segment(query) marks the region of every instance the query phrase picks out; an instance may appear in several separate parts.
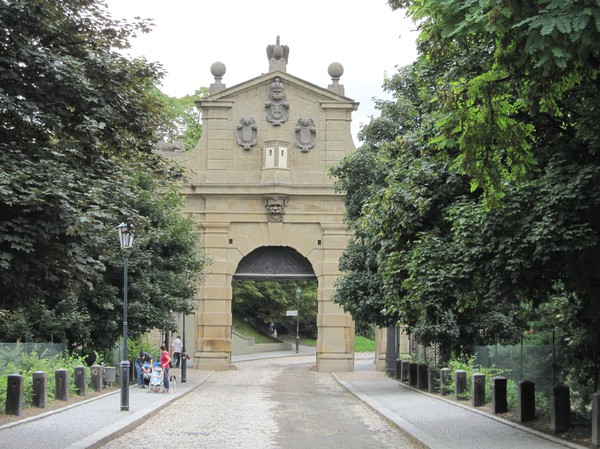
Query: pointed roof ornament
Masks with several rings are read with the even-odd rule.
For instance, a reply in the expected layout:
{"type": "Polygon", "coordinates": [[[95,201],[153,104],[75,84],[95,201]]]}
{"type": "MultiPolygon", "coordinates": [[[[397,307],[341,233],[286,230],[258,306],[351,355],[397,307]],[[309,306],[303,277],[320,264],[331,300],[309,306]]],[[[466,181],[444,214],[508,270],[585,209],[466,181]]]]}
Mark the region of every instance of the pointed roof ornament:
{"type": "Polygon", "coordinates": [[[267,54],[269,62],[269,71],[271,72],[277,70],[281,71],[286,72],[286,66],[288,61],[289,51],[289,47],[286,45],[280,45],[280,38],[281,37],[277,36],[275,45],[271,44],[267,46],[267,54]]]}

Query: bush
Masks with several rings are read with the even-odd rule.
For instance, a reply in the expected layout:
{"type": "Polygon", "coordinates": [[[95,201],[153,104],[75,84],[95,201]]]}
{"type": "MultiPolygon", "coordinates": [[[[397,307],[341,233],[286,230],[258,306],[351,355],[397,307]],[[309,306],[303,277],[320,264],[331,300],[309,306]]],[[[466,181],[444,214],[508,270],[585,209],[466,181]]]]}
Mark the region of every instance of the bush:
{"type": "MultiPolygon", "coordinates": [[[[74,381],[74,368],[78,366],[85,366],[84,358],[70,355],[66,351],[53,357],[47,357],[45,350],[41,355],[34,351],[29,354],[24,353],[18,348],[0,352],[0,403],[2,407],[0,413],[4,414],[6,409],[7,383],[9,375],[15,374],[19,374],[23,376],[24,395],[24,405],[27,407],[33,403],[33,383],[32,374],[37,371],[45,371],[48,375],[48,401],[54,400],[55,394],[55,379],[54,372],[59,369],[66,369],[69,375],[69,380],[70,394],[74,395],[77,393],[74,381]]],[[[91,381],[90,376],[86,376],[88,384],[91,385],[91,381]]]]}
{"type": "MultiPolygon", "coordinates": [[[[499,369],[495,367],[488,368],[482,367],[474,362],[476,358],[474,355],[462,355],[458,356],[453,355],[449,361],[448,365],[451,370],[451,375],[449,381],[449,389],[453,392],[455,388],[454,381],[454,373],[458,370],[465,370],[467,379],[467,388],[464,394],[459,395],[459,399],[469,400],[472,396],[472,392],[470,387],[473,374],[478,373],[484,374],[486,382],[485,398],[486,402],[491,402],[492,398],[492,379],[497,376],[506,376],[507,371],[499,369]]],[[[509,408],[513,408],[517,406],[518,396],[518,390],[517,385],[512,379],[507,379],[507,400],[509,408]]]]}

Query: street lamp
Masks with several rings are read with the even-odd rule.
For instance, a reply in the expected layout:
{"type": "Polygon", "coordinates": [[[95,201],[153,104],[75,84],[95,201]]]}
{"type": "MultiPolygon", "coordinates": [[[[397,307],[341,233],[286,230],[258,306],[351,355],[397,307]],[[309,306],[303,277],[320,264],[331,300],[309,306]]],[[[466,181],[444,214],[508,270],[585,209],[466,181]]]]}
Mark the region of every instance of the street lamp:
{"type": "Polygon", "coordinates": [[[299,311],[300,307],[300,301],[301,289],[298,287],[296,290],[297,309],[297,313],[296,318],[297,316],[296,337],[296,354],[300,353],[299,352],[299,345],[300,341],[299,332],[299,319],[300,315],[299,311]]]}
{"type": "Polygon", "coordinates": [[[121,411],[129,411],[129,372],[130,364],[128,358],[128,342],[127,338],[128,334],[127,314],[128,290],[128,262],[129,252],[132,247],[134,239],[133,226],[122,222],[117,228],[119,233],[119,238],[120,246],[123,252],[124,267],[123,308],[123,356],[120,364],[121,372],[121,403],[120,407],[121,411]]]}
{"type": "MultiPolygon", "coordinates": [[[[185,346],[186,338],[186,320],[188,299],[186,294],[186,309],[183,314],[183,324],[182,329],[183,337],[182,346],[181,361],[180,359],[181,367],[181,382],[184,383],[188,380],[186,379],[187,375],[187,361],[186,344],[185,346]]],[[[190,270],[186,268],[185,273],[185,278],[186,282],[185,286],[187,291],[188,281],[190,270]]]]}

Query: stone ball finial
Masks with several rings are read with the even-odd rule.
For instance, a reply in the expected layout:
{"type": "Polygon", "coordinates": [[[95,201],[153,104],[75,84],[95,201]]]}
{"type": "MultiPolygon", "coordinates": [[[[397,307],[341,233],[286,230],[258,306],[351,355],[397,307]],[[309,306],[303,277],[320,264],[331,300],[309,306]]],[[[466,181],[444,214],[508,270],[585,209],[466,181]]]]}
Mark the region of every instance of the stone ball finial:
{"type": "Polygon", "coordinates": [[[225,64],[219,61],[213,63],[210,68],[211,74],[216,78],[222,78],[226,72],[226,68],[225,64]]]}
{"type": "Polygon", "coordinates": [[[209,86],[209,94],[215,93],[225,89],[227,87],[221,81],[223,76],[226,72],[226,67],[224,63],[220,62],[215,62],[210,66],[211,73],[216,81],[209,86]]]}
{"type": "Polygon", "coordinates": [[[328,72],[329,76],[333,79],[339,79],[343,75],[344,71],[343,65],[337,62],[334,62],[330,64],[328,68],[328,72]]]}

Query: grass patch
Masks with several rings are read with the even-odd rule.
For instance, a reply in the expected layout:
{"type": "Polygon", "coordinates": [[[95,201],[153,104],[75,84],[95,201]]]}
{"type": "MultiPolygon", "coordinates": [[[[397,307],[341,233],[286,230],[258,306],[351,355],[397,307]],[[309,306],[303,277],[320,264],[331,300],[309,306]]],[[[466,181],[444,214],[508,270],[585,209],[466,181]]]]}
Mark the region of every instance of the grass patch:
{"type": "MultiPolygon", "coordinates": [[[[375,352],[375,341],[361,336],[355,336],[355,340],[354,349],[355,352],[375,352]]],[[[301,344],[316,347],[316,340],[312,339],[305,339],[301,338],[301,344]]]]}
{"type": "MultiPolygon", "coordinates": [[[[283,340],[272,338],[250,325],[238,317],[234,316],[232,325],[234,330],[238,333],[246,337],[253,337],[256,344],[267,343],[278,343],[283,340]]],[[[375,352],[375,339],[370,339],[357,335],[355,338],[354,352],[375,352]]],[[[301,338],[301,344],[309,346],[316,347],[316,340],[301,338]]],[[[292,340],[295,342],[295,335],[292,340]]]]}
{"type": "Polygon", "coordinates": [[[275,339],[268,336],[258,330],[244,321],[240,318],[234,316],[232,325],[234,330],[238,333],[244,336],[253,338],[256,344],[275,343],[280,343],[282,340],[275,339]]]}

